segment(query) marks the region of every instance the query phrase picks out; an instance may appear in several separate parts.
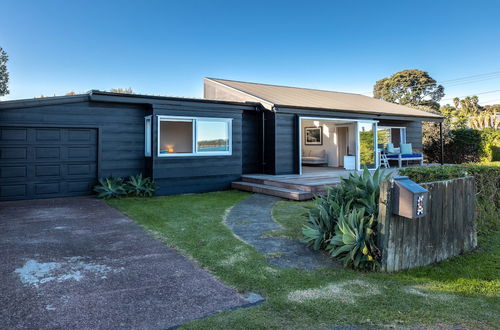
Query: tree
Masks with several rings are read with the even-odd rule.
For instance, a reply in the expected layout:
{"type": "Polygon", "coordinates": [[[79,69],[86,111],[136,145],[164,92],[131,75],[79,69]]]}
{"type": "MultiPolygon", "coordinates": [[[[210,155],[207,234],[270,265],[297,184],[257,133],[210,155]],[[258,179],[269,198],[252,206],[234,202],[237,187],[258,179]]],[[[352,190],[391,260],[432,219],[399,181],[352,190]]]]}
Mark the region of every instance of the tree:
{"type": "Polygon", "coordinates": [[[469,128],[478,130],[482,130],[489,128],[500,129],[500,123],[496,114],[500,111],[499,106],[484,106],[479,105],[479,98],[476,96],[468,96],[463,99],[453,98],[454,106],[448,105],[443,106],[440,110],[442,115],[446,118],[446,122],[450,125],[452,129],[462,129],[469,128]]]}
{"type": "Polygon", "coordinates": [[[422,106],[429,107],[435,110],[439,110],[439,102],[444,95],[444,87],[436,82],[427,72],[414,69],[398,72],[387,78],[383,78],[377,81],[374,87],[373,92],[374,97],[386,101],[403,105],[416,106],[422,106]]]}
{"type": "Polygon", "coordinates": [[[6,52],[0,47],[0,97],[9,94],[8,84],[9,80],[9,74],[7,70],[7,66],[8,56],[6,52]]]}
{"type": "Polygon", "coordinates": [[[131,87],[127,88],[112,88],[111,87],[110,92],[117,93],[131,94],[135,94],[131,87]]]}

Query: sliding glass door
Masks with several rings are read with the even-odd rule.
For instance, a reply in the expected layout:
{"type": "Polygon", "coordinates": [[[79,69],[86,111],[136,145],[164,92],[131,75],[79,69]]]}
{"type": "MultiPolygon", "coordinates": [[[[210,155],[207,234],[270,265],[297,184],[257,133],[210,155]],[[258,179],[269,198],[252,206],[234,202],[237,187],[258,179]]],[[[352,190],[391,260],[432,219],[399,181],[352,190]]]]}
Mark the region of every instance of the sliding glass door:
{"type": "Polygon", "coordinates": [[[372,169],[377,168],[379,163],[377,145],[377,122],[371,121],[359,121],[357,124],[357,164],[358,170],[363,169],[365,165],[367,168],[372,169]]]}
{"type": "Polygon", "coordinates": [[[387,148],[388,144],[392,144],[393,148],[399,148],[401,144],[406,143],[406,127],[399,127],[379,126],[377,130],[378,134],[378,143],[379,147],[383,148],[387,148]]]}

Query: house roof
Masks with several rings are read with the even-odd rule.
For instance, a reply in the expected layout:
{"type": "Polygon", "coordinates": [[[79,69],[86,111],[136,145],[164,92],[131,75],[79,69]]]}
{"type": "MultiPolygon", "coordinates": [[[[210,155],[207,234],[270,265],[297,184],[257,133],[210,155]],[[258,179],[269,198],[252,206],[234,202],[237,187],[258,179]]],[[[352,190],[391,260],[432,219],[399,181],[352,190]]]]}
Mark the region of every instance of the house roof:
{"type": "Polygon", "coordinates": [[[297,108],[305,108],[322,109],[381,115],[401,116],[410,117],[429,118],[435,120],[439,120],[443,118],[442,116],[432,113],[388,102],[359,94],[330,91],[295,87],[281,86],[257,83],[228,80],[215,78],[205,78],[207,79],[226,86],[245,94],[249,95],[253,99],[260,99],[265,107],[270,108],[288,107],[297,108]]]}
{"type": "Polygon", "coordinates": [[[19,99],[4,101],[0,101],[0,109],[21,108],[27,107],[51,105],[71,103],[86,101],[99,101],[123,103],[131,103],[148,104],[165,102],[165,101],[210,103],[212,104],[231,105],[247,107],[252,107],[261,106],[256,102],[242,102],[218,100],[213,100],[201,98],[174,97],[172,96],[161,96],[141,94],[118,93],[95,90],[92,90],[84,94],[80,94],[60,96],[45,97],[41,98],[19,99]]]}

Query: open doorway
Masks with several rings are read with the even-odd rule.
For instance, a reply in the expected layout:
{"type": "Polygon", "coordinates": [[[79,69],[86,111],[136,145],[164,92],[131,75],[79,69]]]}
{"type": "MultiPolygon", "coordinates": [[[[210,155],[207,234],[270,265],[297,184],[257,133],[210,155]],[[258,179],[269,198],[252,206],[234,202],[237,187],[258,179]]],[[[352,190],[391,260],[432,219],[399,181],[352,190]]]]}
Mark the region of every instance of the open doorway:
{"type": "Polygon", "coordinates": [[[322,118],[300,117],[300,132],[299,136],[300,140],[300,174],[320,173],[324,174],[330,171],[345,171],[358,170],[365,165],[371,168],[376,168],[378,163],[377,148],[376,121],[349,119],[338,119],[322,118]]]}

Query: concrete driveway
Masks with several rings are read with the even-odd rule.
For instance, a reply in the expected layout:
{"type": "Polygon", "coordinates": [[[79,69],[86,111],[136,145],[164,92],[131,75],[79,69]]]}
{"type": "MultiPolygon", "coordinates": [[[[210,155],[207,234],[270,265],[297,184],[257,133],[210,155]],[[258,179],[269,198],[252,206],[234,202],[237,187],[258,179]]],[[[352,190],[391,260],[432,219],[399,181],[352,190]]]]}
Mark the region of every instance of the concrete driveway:
{"type": "Polygon", "coordinates": [[[233,290],[214,278],[190,261],[147,234],[144,229],[118,211],[93,198],[62,198],[54,199],[0,202],[0,323],[2,328],[45,329],[109,329],[122,328],[145,329],[164,329],[223,310],[243,306],[249,303],[233,290]]]}

